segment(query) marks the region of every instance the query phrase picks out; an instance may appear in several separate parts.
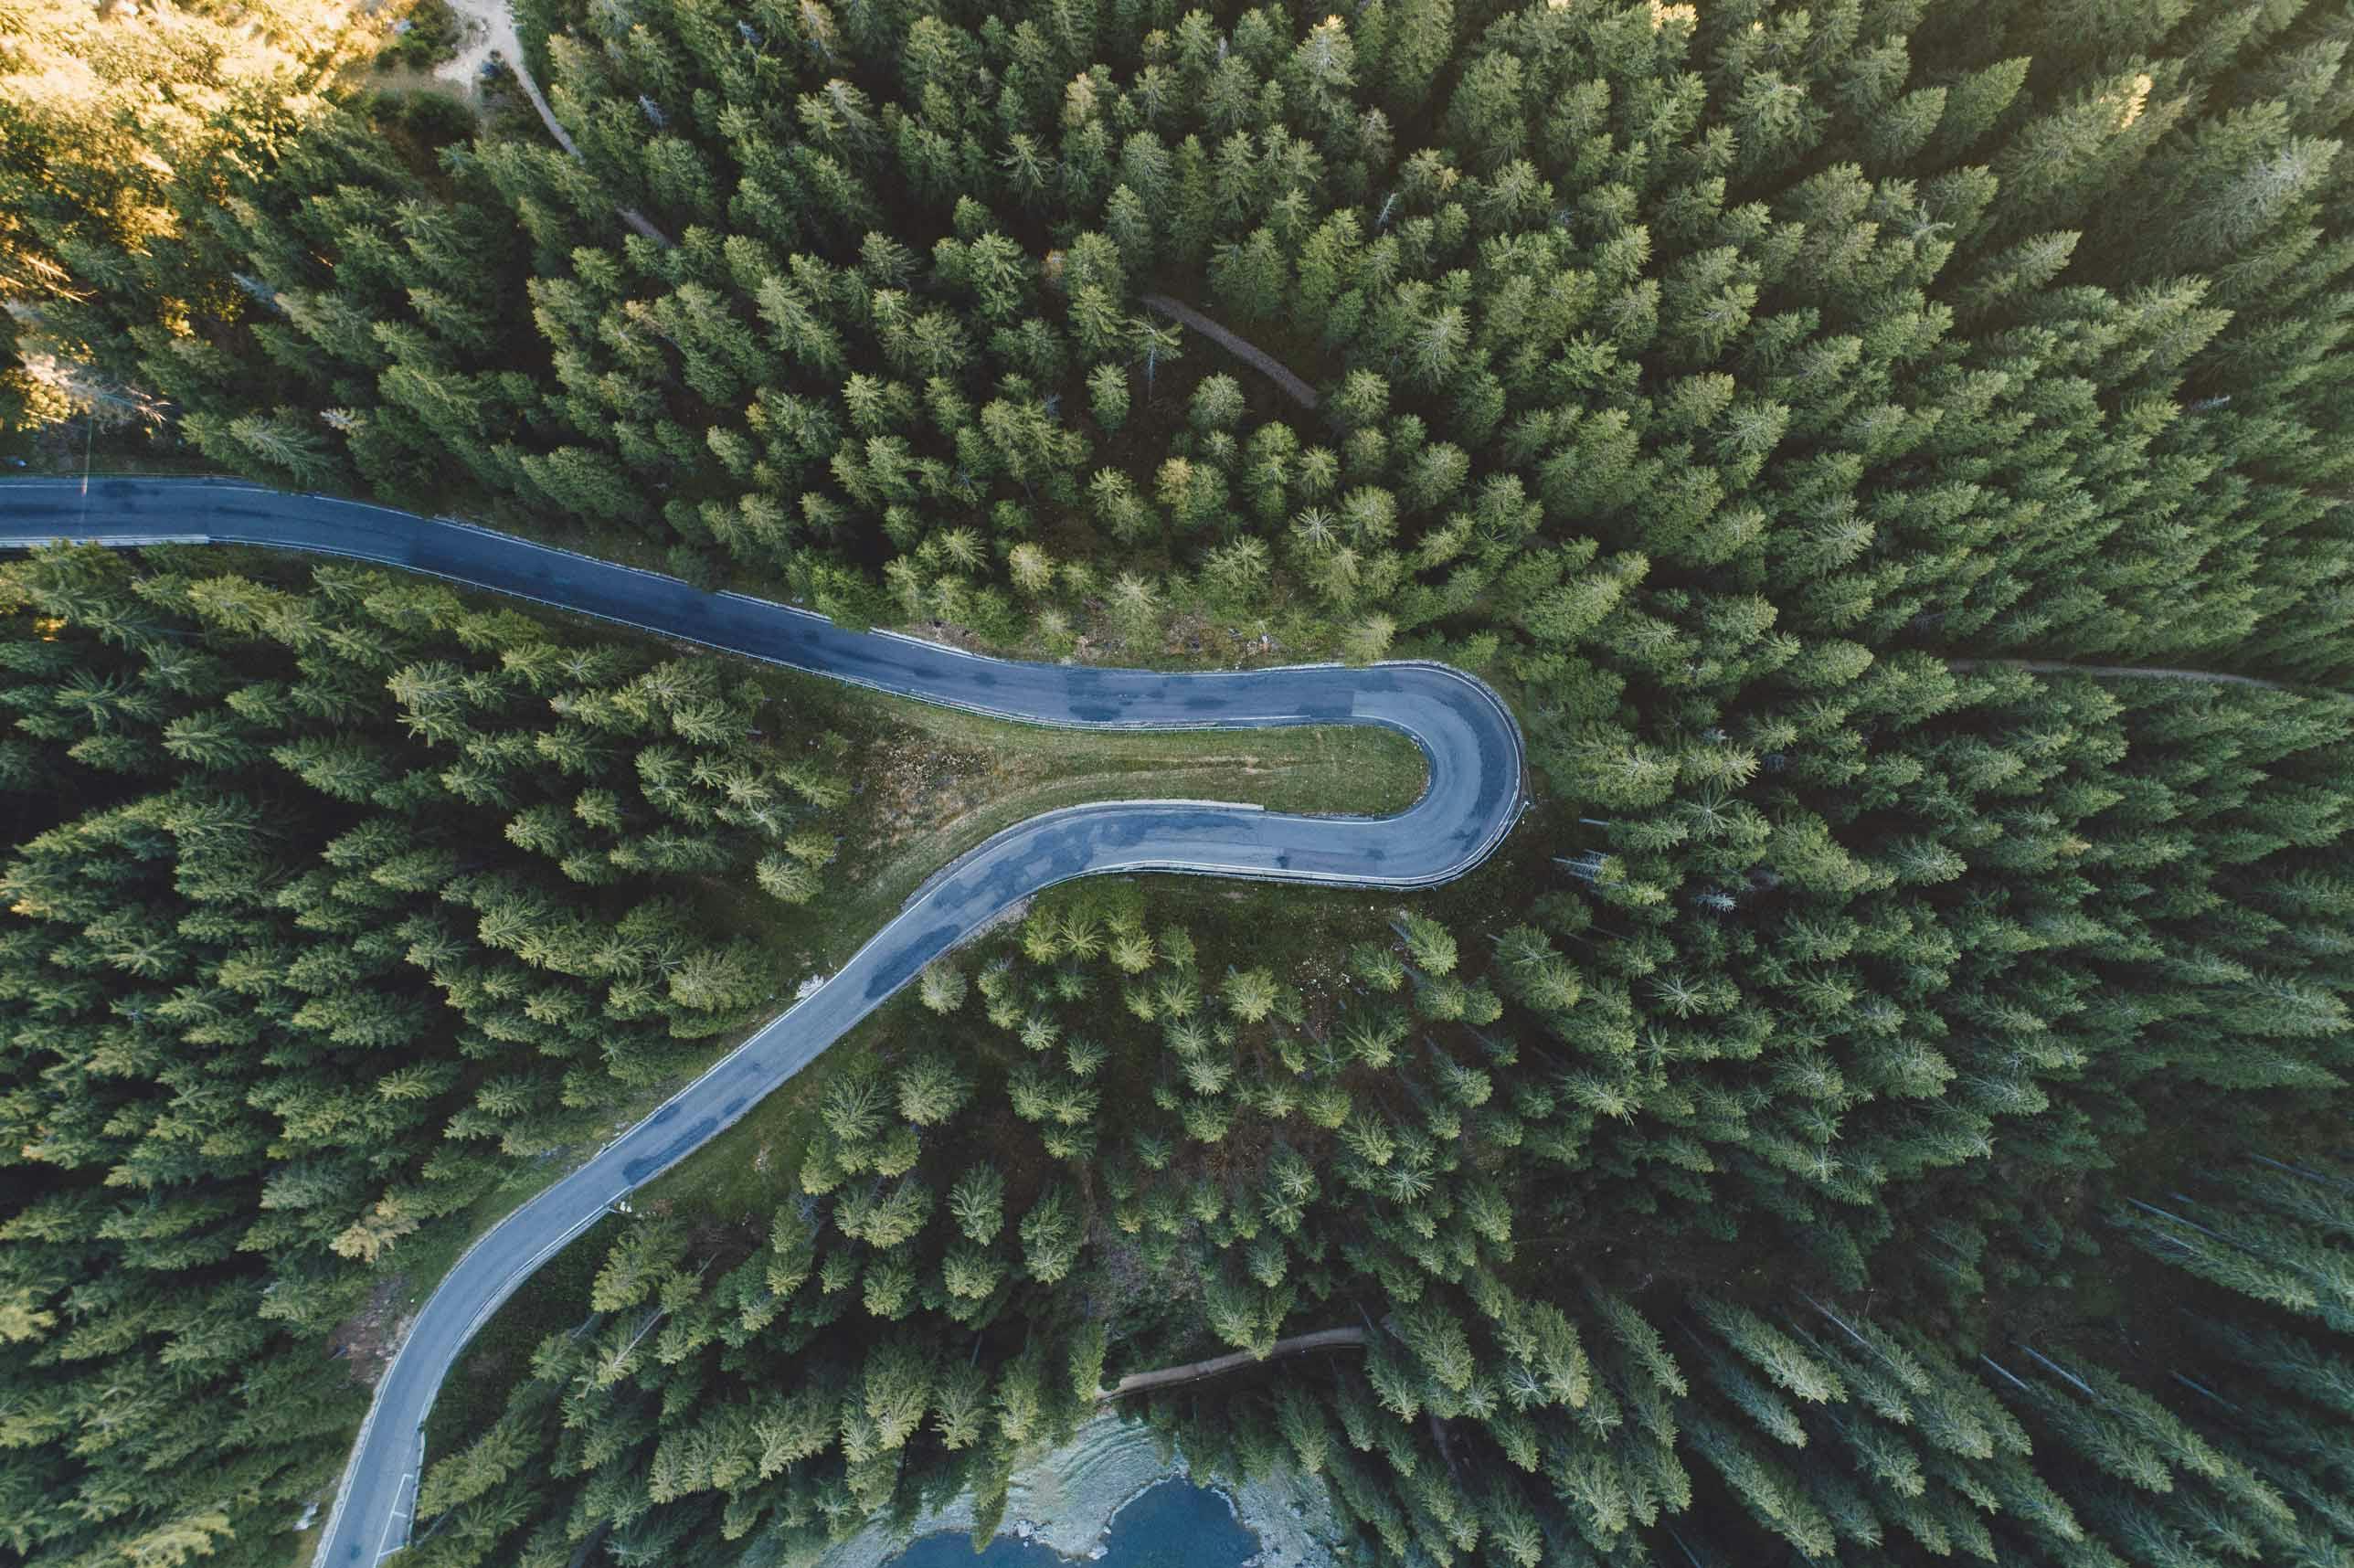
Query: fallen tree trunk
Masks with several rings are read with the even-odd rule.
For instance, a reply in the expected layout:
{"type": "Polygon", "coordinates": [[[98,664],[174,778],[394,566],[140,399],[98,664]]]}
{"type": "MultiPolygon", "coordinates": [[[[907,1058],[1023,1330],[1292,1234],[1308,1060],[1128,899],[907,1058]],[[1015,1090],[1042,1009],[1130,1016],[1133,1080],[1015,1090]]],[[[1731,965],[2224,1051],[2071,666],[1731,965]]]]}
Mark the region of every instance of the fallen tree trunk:
{"type": "Polygon", "coordinates": [[[1204,1379],[1283,1357],[1327,1350],[1363,1349],[1369,1340],[1368,1331],[1362,1328],[1349,1327],[1319,1330],[1277,1341],[1264,1358],[1246,1351],[1126,1375],[1113,1388],[1097,1390],[1097,1402],[1105,1403],[1136,1393],[1204,1379]]]}

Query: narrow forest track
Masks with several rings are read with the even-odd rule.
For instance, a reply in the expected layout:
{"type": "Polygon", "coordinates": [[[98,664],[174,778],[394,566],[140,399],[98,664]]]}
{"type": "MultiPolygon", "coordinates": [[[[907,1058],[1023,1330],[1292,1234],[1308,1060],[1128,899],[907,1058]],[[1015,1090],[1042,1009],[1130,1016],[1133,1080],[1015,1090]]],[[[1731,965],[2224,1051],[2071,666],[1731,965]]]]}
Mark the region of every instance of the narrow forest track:
{"type": "MultiPolygon", "coordinates": [[[[484,26],[487,42],[466,50],[438,75],[471,74],[486,56],[504,58],[557,147],[578,163],[586,160],[530,73],[507,0],[452,0],[453,9],[484,26]]],[[[1141,294],[1141,303],[1208,338],[1267,377],[1287,397],[1311,411],[1320,406],[1320,396],[1306,379],[1270,354],[1190,304],[1163,293],[1141,294]]],[[[1946,661],[1948,669],[1960,672],[1989,667],[2007,667],[2041,673],[2074,673],[2104,678],[2168,679],[2287,692],[2299,688],[2262,677],[2170,667],[2125,666],[2020,658],[1953,658],[1946,661]]],[[[620,207],[616,212],[633,231],[667,247],[673,242],[634,208],[620,207]]]]}
{"type": "MultiPolygon", "coordinates": [[[[503,59],[553,140],[575,163],[587,161],[532,76],[507,0],[451,0],[453,11],[483,27],[486,37],[471,44],[434,74],[446,79],[463,80],[472,86],[487,58],[503,59]]],[[[636,209],[625,207],[615,209],[625,224],[639,234],[668,248],[673,242],[636,209]]]]}
{"type": "Polygon", "coordinates": [[[1949,670],[1963,673],[1984,668],[2011,668],[2037,673],[2077,674],[2105,679],[2173,680],[2298,694],[2306,689],[2275,680],[2232,673],[2171,667],[2094,664],[2062,661],[2013,658],[1949,658],[1945,662],[1949,670]]]}
{"type": "Polygon", "coordinates": [[[1371,1340],[1367,1330],[1355,1326],[1319,1330],[1275,1341],[1264,1356],[1246,1351],[1125,1375],[1110,1389],[1098,1389],[1096,1398],[1100,1404],[1134,1393],[1206,1379],[1285,1357],[1322,1351],[1363,1349],[1371,1340]]]}
{"type": "MultiPolygon", "coordinates": [[[[464,50],[436,75],[471,79],[488,58],[503,58],[556,144],[577,163],[587,161],[530,72],[507,0],[452,0],[453,9],[484,27],[486,37],[464,50]]],[[[1315,387],[1272,355],[1192,306],[1164,294],[1145,294],[1141,302],[1209,338],[1268,377],[1288,397],[1311,411],[1320,404],[1315,387]]],[[[666,247],[674,243],[637,209],[621,206],[615,211],[632,231],[666,247]]]]}
{"type": "Polygon", "coordinates": [[[940,705],[1037,725],[1067,728],[1232,729],[1334,724],[1383,726],[1412,737],[1427,758],[1427,788],[1413,807],[1386,817],[1301,816],[1212,801],[1133,801],[1062,808],[1012,826],[949,863],[836,973],[666,1102],[477,1239],[426,1301],[376,1388],[313,1559],[320,1568],[366,1568],[406,1543],[425,1463],[423,1427],[442,1381],[467,1342],[531,1273],[632,1192],[703,1147],[946,952],[1040,890],[1079,876],[1153,871],[1400,891],[1437,886],[1479,865],[1521,819],[1525,778],[1522,733],[1503,702],[1477,678],[1435,662],[1176,673],[997,661],[891,632],[851,632],[804,610],[685,583],[463,524],[220,480],[121,479],[0,482],[0,548],[71,540],[128,549],[161,544],[236,544],[340,556],[419,572],[940,705]]]}
{"type": "Polygon", "coordinates": [[[1143,303],[1209,338],[1268,377],[1287,396],[1310,410],[1319,407],[1320,396],[1308,382],[1272,355],[1192,306],[1164,294],[1150,293],[1140,296],[1143,303]]]}

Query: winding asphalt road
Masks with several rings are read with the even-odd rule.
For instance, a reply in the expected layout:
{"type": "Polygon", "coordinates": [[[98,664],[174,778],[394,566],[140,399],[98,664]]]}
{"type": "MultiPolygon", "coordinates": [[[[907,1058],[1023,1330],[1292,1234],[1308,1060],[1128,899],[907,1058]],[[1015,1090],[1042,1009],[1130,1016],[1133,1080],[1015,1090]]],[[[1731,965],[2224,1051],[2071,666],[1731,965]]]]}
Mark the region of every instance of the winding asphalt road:
{"type": "Polygon", "coordinates": [[[934,959],[1021,900],[1071,877],[1122,872],[1165,871],[1400,890],[1434,886],[1470,870],[1493,850],[1521,814],[1523,768],[1521,733],[1500,699],[1474,677],[1431,662],[1180,674],[988,660],[890,632],[851,632],[806,612],[592,559],[459,523],[217,480],[105,479],[0,482],[0,548],[70,539],[123,547],[163,543],[235,543],[346,556],[428,574],[914,698],[1003,718],[1071,727],[1199,728],[1353,724],[1381,725],[1412,736],[1428,758],[1428,789],[1413,807],[1384,819],[1297,816],[1238,805],[1183,801],[1107,803],[1049,812],[1000,832],[935,875],[838,973],[574,1171],[504,1218],[461,1257],[427,1302],[376,1390],[316,1555],[318,1568],[366,1568],[406,1543],[423,1462],[423,1425],[441,1381],[470,1337],[531,1273],[630,1192],[690,1154],[794,1075],[934,959]]]}

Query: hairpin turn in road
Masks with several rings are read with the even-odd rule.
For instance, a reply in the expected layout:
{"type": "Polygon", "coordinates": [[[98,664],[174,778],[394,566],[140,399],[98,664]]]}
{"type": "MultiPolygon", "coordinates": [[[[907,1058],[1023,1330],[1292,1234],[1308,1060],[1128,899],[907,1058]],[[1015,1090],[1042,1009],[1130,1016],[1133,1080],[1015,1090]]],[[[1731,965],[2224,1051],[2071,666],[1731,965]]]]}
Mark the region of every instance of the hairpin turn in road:
{"type": "Polygon", "coordinates": [[[1200,801],[1125,801],[1054,810],[1001,832],[938,874],[836,974],[568,1175],[506,1216],[462,1256],[427,1301],[376,1391],[314,1560],[320,1568],[365,1568],[405,1544],[423,1456],[423,1425],[441,1381],[472,1335],[530,1274],[623,1196],[696,1150],[799,1071],[933,960],[1024,898],[1078,875],[1156,871],[1402,890],[1436,886],[1473,868],[1496,847],[1519,816],[1523,796],[1522,738],[1505,705],[1482,682],[1443,664],[1401,663],[1175,673],[986,659],[896,633],[851,631],[795,608],[719,592],[455,522],[226,481],[114,478],[0,482],[0,547],[69,539],[120,547],[167,543],[240,544],[343,556],[426,574],[907,697],[1011,720],[1066,727],[1180,729],[1380,724],[1413,737],[1428,758],[1428,788],[1411,808],[1385,818],[1303,816],[1200,801]]]}

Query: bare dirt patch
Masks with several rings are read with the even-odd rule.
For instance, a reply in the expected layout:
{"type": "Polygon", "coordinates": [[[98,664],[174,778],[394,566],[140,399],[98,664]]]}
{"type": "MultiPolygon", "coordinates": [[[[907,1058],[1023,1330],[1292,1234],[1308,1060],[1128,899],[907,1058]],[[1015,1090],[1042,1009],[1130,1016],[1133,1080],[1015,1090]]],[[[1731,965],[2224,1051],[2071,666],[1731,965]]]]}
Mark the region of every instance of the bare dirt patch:
{"type": "Polygon", "coordinates": [[[337,1326],[330,1337],[328,1355],[347,1360],[353,1381],[373,1390],[405,1340],[415,1315],[408,1307],[410,1286],[407,1274],[394,1273],[382,1278],[372,1291],[367,1302],[358,1312],[337,1326]]]}
{"type": "Polygon", "coordinates": [[[934,736],[902,730],[871,747],[860,759],[858,779],[869,799],[868,831],[852,848],[857,857],[885,855],[912,838],[934,834],[985,804],[1003,789],[1006,769],[978,750],[943,745],[934,736]]]}
{"type": "Polygon", "coordinates": [[[461,18],[462,40],[456,54],[435,69],[434,76],[464,88],[479,88],[482,75],[482,68],[493,52],[522,69],[522,50],[506,0],[451,0],[451,7],[461,18]]]}

